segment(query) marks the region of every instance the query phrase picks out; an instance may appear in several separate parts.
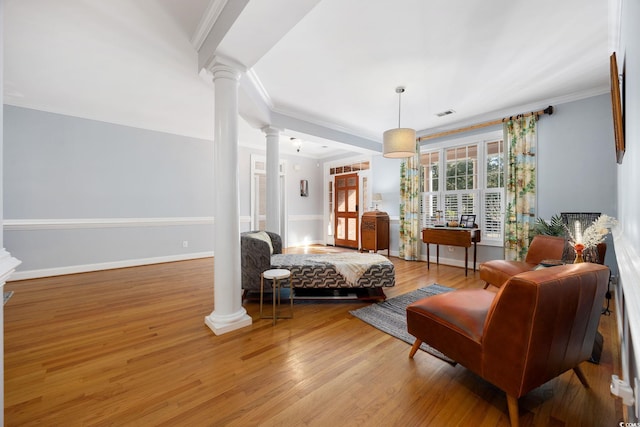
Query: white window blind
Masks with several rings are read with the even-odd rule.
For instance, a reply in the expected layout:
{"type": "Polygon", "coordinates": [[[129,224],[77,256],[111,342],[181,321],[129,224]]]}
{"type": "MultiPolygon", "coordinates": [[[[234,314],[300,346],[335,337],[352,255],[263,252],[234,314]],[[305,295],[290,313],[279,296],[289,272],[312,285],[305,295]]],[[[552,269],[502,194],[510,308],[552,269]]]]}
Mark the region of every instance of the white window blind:
{"type": "Polygon", "coordinates": [[[438,148],[421,153],[421,182],[422,186],[421,209],[421,221],[423,227],[435,225],[437,211],[442,211],[442,221],[459,221],[461,215],[476,214],[476,223],[482,230],[482,240],[484,244],[503,245],[504,197],[504,142],[500,137],[501,133],[495,132],[490,134],[480,135],[466,139],[465,144],[455,141],[444,143],[438,148]]]}
{"type": "Polygon", "coordinates": [[[460,216],[460,211],[458,198],[458,194],[445,194],[444,199],[444,212],[446,222],[453,221],[457,221],[460,216]]]}
{"type": "Polygon", "coordinates": [[[437,215],[437,211],[443,211],[440,207],[438,194],[430,193],[422,193],[421,196],[420,201],[421,223],[423,227],[427,227],[435,225],[437,215]]]}
{"type": "Polygon", "coordinates": [[[484,214],[482,220],[481,227],[483,235],[482,239],[489,239],[502,240],[503,232],[503,191],[494,191],[486,190],[484,197],[484,214]]]}

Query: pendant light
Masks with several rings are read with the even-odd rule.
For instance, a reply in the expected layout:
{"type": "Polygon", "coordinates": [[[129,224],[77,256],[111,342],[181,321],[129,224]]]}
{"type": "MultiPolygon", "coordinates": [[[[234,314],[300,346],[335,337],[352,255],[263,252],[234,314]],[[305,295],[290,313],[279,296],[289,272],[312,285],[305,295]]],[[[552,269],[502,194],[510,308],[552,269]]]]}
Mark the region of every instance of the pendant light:
{"type": "Polygon", "coordinates": [[[404,158],[413,156],[416,152],[416,131],[413,129],[400,127],[401,105],[401,94],[405,92],[405,87],[397,87],[395,90],[398,95],[399,99],[398,128],[388,130],[383,133],[383,156],[389,158],[404,158]]]}

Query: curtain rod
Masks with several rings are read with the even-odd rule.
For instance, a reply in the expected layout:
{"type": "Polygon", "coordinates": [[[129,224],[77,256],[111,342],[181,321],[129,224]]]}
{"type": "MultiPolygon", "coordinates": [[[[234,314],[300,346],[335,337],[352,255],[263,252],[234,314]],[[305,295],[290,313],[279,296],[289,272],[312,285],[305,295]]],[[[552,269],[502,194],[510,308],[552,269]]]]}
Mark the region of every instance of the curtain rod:
{"type": "Polygon", "coordinates": [[[553,108],[551,105],[546,108],[535,112],[531,112],[503,118],[477,124],[472,125],[457,129],[450,130],[428,135],[422,136],[418,138],[418,142],[425,140],[437,138],[454,134],[491,126],[509,121],[518,118],[531,116],[535,115],[536,117],[545,114],[553,115],[553,108]]]}

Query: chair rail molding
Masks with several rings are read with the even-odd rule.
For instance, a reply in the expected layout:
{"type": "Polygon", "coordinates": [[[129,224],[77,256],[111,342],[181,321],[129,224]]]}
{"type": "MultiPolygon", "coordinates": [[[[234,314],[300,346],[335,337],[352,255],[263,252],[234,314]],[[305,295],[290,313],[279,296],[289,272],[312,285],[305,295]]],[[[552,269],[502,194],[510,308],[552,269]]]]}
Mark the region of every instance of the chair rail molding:
{"type": "Polygon", "coordinates": [[[22,230],[55,229],[101,228],[124,227],[176,226],[191,225],[205,225],[214,223],[214,217],[164,217],[162,218],[89,218],[67,219],[4,219],[3,223],[5,231],[22,230]]]}

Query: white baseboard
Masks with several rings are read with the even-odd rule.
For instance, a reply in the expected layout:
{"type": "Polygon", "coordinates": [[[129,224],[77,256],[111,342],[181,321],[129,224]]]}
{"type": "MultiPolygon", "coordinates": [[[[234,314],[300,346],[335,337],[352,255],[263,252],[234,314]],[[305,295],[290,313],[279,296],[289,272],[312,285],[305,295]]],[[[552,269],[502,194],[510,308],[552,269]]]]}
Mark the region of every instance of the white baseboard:
{"type": "MultiPolygon", "coordinates": [[[[464,260],[449,258],[440,256],[439,263],[444,265],[457,267],[464,268],[465,266],[464,260]]],[[[430,256],[430,264],[437,265],[437,256],[430,256]]],[[[473,261],[472,256],[468,262],[468,266],[469,270],[473,271],[473,261]]],[[[426,254],[421,255],[421,260],[426,262],[427,260],[426,254]]],[[[476,264],[476,270],[480,263],[479,260],[476,264]]]]}
{"type": "MultiPolygon", "coordinates": [[[[150,258],[125,260],[101,263],[69,266],[32,270],[18,271],[14,271],[7,282],[39,278],[97,271],[113,269],[147,265],[211,257],[215,256],[213,251],[206,252],[183,254],[150,258]]],[[[464,261],[440,257],[440,263],[446,265],[464,268],[464,261]]],[[[390,256],[399,257],[398,251],[391,251],[390,256]]],[[[473,270],[473,260],[469,260],[469,269],[473,270]]],[[[431,263],[436,264],[436,257],[431,257],[431,263]]],[[[309,244],[316,244],[323,245],[323,242],[317,241],[309,244]]],[[[421,261],[426,261],[426,255],[421,255],[421,261]]],[[[306,246],[304,244],[290,246],[306,246]]],[[[378,252],[384,254],[387,250],[378,252]]]]}
{"type": "Polygon", "coordinates": [[[149,258],[125,260],[101,263],[59,267],[43,269],[20,271],[14,272],[8,281],[12,281],[32,279],[46,277],[106,270],[146,265],[195,259],[213,257],[214,253],[212,251],[196,253],[183,254],[149,258]]]}

